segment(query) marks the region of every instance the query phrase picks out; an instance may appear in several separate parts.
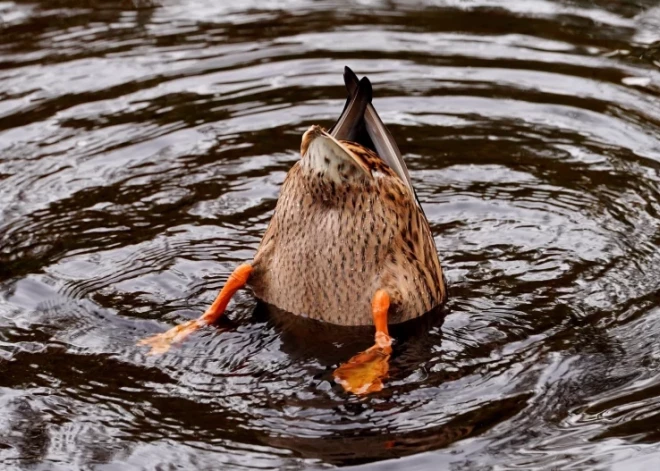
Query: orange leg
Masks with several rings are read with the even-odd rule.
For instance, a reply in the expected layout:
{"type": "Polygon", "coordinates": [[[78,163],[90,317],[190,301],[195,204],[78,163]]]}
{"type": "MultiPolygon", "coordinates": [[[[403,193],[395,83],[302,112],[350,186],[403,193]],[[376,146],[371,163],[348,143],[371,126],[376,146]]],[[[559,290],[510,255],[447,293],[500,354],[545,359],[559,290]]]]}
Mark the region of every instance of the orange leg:
{"type": "Polygon", "coordinates": [[[252,271],[252,266],[246,263],[241,265],[234,270],[214,302],[200,318],[178,325],[163,333],[139,341],[137,345],[140,346],[147,345],[151,347],[149,355],[159,354],[168,351],[171,345],[182,341],[189,335],[199,328],[212,324],[218,320],[224,312],[230,300],[237,290],[243,287],[247,282],[252,271]]]}
{"type": "Polygon", "coordinates": [[[359,395],[380,391],[383,387],[382,380],[386,377],[389,370],[389,360],[392,350],[392,339],[388,333],[388,327],[387,316],[390,304],[390,298],[385,290],[377,290],[372,300],[372,310],[373,318],[376,329],[375,344],[367,350],[356,355],[334,371],[334,379],[343,386],[346,391],[359,395]]]}

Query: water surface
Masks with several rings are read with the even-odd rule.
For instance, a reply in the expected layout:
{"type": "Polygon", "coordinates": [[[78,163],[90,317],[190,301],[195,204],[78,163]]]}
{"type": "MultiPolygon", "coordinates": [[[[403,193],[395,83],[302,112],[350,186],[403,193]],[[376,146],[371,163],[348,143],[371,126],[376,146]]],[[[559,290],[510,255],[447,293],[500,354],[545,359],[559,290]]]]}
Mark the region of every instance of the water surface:
{"type": "Polygon", "coordinates": [[[303,469],[355,465],[360,469],[571,469],[652,470],[660,463],[660,9],[657,1],[428,1],[424,3],[364,1],[349,9],[343,2],[287,1],[19,1],[0,1],[0,465],[7,470],[303,469]],[[341,77],[344,64],[373,80],[376,107],[399,142],[430,223],[451,288],[447,315],[399,336],[386,389],[365,399],[349,396],[331,380],[334,367],[370,343],[369,335],[345,335],[265,314],[248,291],[239,293],[229,307],[227,319],[161,357],[149,357],[134,342],[201,313],[237,264],[252,257],[272,212],[286,172],[297,159],[302,132],[311,124],[330,125],[342,109],[345,94],[341,77]]]}

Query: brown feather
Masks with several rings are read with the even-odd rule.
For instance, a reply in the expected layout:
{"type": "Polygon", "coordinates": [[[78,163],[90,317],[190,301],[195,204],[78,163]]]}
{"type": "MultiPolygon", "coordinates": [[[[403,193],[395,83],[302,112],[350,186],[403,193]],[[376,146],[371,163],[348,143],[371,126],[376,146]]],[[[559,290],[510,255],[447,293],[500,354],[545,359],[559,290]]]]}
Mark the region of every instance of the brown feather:
{"type": "Polygon", "coordinates": [[[258,298],[295,314],[344,325],[372,325],[371,298],[377,289],[386,289],[392,300],[391,323],[402,322],[419,316],[444,302],[446,293],[442,272],[428,224],[408,187],[396,173],[372,151],[354,142],[340,141],[341,147],[358,159],[372,173],[368,176],[355,165],[351,168],[351,158],[338,155],[327,138],[315,131],[303,139],[303,158],[293,166],[286,178],[271,221],[253,262],[254,271],[249,282],[258,298]]]}

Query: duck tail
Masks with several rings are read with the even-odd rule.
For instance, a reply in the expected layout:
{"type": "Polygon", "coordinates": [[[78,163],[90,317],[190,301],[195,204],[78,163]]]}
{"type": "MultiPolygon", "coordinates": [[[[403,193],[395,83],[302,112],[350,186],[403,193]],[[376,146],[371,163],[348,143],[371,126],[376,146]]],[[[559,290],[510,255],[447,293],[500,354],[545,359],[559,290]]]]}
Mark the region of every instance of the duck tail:
{"type": "MultiPolygon", "coordinates": [[[[394,139],[369,100],[364,113],[364,123],[368,141],[363,142],[355,141],[370,148],[375,151],[384,162],[395,172],[414,194],[414,190],[410,176],[407,167],[399,149],[394,139]]],[[[356,74],[347,66],[344,69],[344,78],[345,84],[350,96],[356,93],[360,82],[356,74]]]]}
{"type": "Polygon", "coordinates": [[[372,99],[372,87],[369,79],[365,77],[358,81],[356,76],[356,82],[347,99],[343,110],[338,120],[329,132],[333,137],[339,140],[346,140],[355,142],[359,142],[363,136],[368,136],[366,129],[365,118],[365,111],[370,104],[372,99]]]}

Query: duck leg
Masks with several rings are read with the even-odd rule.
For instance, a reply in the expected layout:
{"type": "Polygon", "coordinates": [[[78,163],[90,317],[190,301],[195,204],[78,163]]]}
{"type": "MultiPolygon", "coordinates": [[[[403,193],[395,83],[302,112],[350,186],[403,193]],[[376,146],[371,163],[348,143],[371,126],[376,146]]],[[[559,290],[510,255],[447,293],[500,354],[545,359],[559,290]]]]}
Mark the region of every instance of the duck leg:
{"type": "Polygon", "coordinates": [[[385,290],[379,289],[372,298],[372,314],[376,329],[375,338],[375,344],[367,350],[356,355],[336,369],[334,373],[335,380],[343,386],[346,391],[360,395],[380,391],[383,387],[382,381],[387,375],[389,368],[389,360],[392,350],[392,339],[389,335],[387,317],[390,304],[390,297],[385,290]]]}
{"type": "Polygon", "coordinates": [[[202,316],[197,319],[178,325],[163,333],[140,340],[137,344],[139,346],[149,345],[151,348],[149,355],[160,354],[168,351],[171,345],[182,342],[186,337],[201,327],[207,326],[212,324],[218,320],[224,312],[231,298],[240,288],[244,287],[248,280],[252,271],[252,266],[246,263],[237,267],[229,277],[226,283],[213,303],[202,316]]]}

